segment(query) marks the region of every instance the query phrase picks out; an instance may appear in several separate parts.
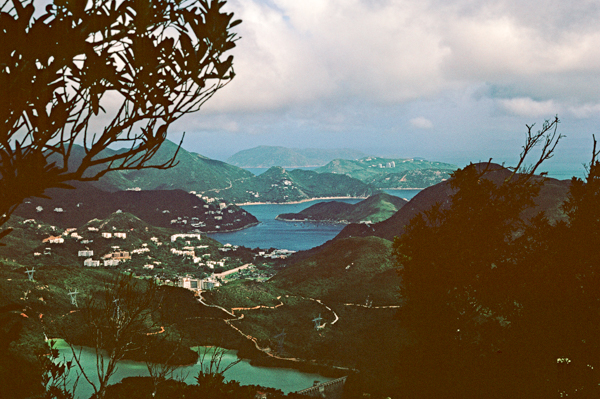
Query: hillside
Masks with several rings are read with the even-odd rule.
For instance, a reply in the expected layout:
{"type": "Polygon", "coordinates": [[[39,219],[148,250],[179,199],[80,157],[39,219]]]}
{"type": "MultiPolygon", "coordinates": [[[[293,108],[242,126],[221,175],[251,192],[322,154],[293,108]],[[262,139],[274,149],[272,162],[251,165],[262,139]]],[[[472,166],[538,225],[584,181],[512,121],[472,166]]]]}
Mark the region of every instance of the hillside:
{"type": "Polygon", "coordinates": [[[235,205],[214,201],[210,203],[199,197],[181,190],[159,190],[107,192],[99,190],[87,183],[76,183],[76,190],[51,189],[46,192],[50,199],[34,198],[27,200],[17,208],[15,214],[24,218],[40,220],[64,228],[79,226],[94,218],[102,219],[119,210],[133,214],[152,226],[174,228],[183,232],[194,230],[205,232],[238,230],[259,222],[255,217],[235,205]]]}
{"type": "Polygon", "coordinates": [[[431,186],[449,178],[449,173],[457,168],[455,165],[438,162],[434,162],[418,159],[394,159],[375,157],[368,157],[357,160],[336,159],[324,166],[315,170],[317,173],[329,173],[344,174],[355,178],[379,188],[423,188],[431,186]]]}
{"type": "MultiPolygon", "coordinates": [[[[440,203],[444,209],[450,205],[450,196],[454,193],[449,182],[445,181],[423,190],[390,218],[382,222],[367,227],[362,225],[354,224],[345,227],[336,238],[363,236],[375,236],[391,240],[396,236],[401,235],[404,230],[404,226],[408,224],[411,219],[419,213],[431,208],[436,203],[440,203]]],[[[551,178],[546,178],[538,196],[534,199],[536,206],[526,212],[523,216],[527,219],[543,211],[550,220],[563,220],[565,216],[560,207],[567,197],[570,184],[569,180],[559,180],[551,178]]],[[[485,177],[499,184],[513,172],[500,165],[492,164],[490,172],[485,177]]],[[[478,164],[478,167],[484,167],[488,164],[478,164]]]]}
{"type": "Polygon", "coordinates": [[[391,254],[392,242],[376,237],[362,237],[360,238],[348,238],[336,241],[325,250],[300,262],[291,265],[281,271],[271,279],[270,283],[276,286],[308,297],[319,298],[327,301],[341,303],[365,303],[368,296],[374,305],[388,305],[399,304],[398,288],[400,281],[395,271],[395,267],[391,254]]]}
{"type": "Polygon", "coordinates": [[[289,265],[268,281],[263,283],[244,281],[226,285],[207,293],[205,297],[208,302],[232,309],[239,318],[235,322],[235,327],[256,338],[261,347],[267,347],[278,356],[307,359],[317,363],[359,368],[363,374],[385,375],[388,371],[393,374],[390,367],[399,350],[408,343],[406,330],[400,324],[395,316],[402,302],[398,294],[400,282],[391,254],[392,242],[374,237],[339,240],[326,250],[301,262],[289,265]],[[286,334],[285,341],[280,346],[275,338],[284,329],[286,334]],[[321,326],[315,330],[313,319],[321,317],[321,326]]]}
{"type": "Polygon", "coordinates": [[[389,218],[397,211],[408,202],[401,198],[384,193],[378,193],[356,204],[350,204],[337,201],[323,202],[315,204],[305,209],[298,213],[279,214],[276,218],[280,220],[297,221],[319,221],[349,223],[359,223],[361,222],[374,223],[380,222],[389,218]]]}
{"type": "Polygon", "coordinates": [[[323,166],[332,160],[337,158],[350,159],[357,159],[365,156],[365,154],[359,151],[348,149],[296,149],[273,146],[260,146],[254,148],[241,151],[228,158],[226,162],[240,167],[251,168],[269,168],[275,166],[280,166],[286,168],[323,166]]]}
{"type": "MultiPolygon", "coordinates": [[[[149,169],[111,172],[93,184],[97,187],[109,191],[124,190],[137,187],[143,190],[167,190],[180,189],[186,191],[194,191],[201,192],[229,187],[234,182],[254,176],[251,172],[217,160],[210,159],[198,154],[190,152],[180,148],[176,158],[177,165],[170,169],[165,170],[149,169]]],[[[167,139],[152,159],[152,164],[160,164],[168,161],[176,151],[177,145],[167,139]]]]}
{"type": "Polygon", "coordinates": [[[273,167],[262,174],[237,183],[225,190],[220,190],[218,194],[229,201],[237,203],[267,202],[278,203],[301,201],[315,198],[338,197],[367,197],[378,191],[373,187],[349,176],[324,173],[319,173],[299,169],[288,171],[280,167],[273,167]]]}
{"type": "Polygon", "coordinates": [[[93,219],[82,225],[65,230],[37,220],[29,219],[25,220],[17,216],[12,217],[8,225],[14,229],[3,241],[8,245],[0,247],[0,258],[9,259],[14,262],[33,267],[37,269],[58,264],[65,267],[80,268],[85,265],[84,261],[89,258],[100,263],[87,265],[90,267],[107,266],[111,269],[132,271],[139,275],[149,275],[167,279],[175,279],[183,274],[202,278],[215,272],[219,273],[254,261],[256,253],[247,248],[228,246],[225,251],[223,245],[209,237],[190,237],[173,241],[171,237],[179,232],[173,229],[154,227],[135,216],[125,212],[116,212],[103,219],[93,219]],[[105,264],[104,260],[114,251],[125,251],[129,254],[117,264],[105,264]],[[61,242],[43,242],[50,236],[61,238],[61,242]]]}

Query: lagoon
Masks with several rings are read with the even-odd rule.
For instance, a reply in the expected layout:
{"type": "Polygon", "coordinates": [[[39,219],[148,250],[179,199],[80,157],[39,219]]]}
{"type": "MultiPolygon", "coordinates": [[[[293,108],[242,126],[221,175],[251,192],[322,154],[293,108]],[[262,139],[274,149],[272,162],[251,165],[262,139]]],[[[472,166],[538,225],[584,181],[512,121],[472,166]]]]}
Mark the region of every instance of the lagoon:
{"type": "MultiPolygon", "coordinates": [[[[312,386],[314,381],[326,382],[332,379],[313,373],[307,373],[292,369],[283,368],[252,366],[248,360],[242,360],[224,373],[226,381],[236,380],[242,385],[257,385],[279,389],[285,393],[295,392],[312,386]]],[[[118,363],[117,371],[110,380],[110,384],[114,384],[127,377],[140,376],[149,376],[146,363],[132,360],[123,360],[118,363]]],[[[182,378],[187,384],[196,384],[196,377],[202,366],[198,363],[193,365],[178,367],[174,373],[173,378],[182,378]]],[[[94,377],[96,366],[96,356],[94,348],[84,347],[77,347],[77,352],[81,351],[81,360],[83,367],[91,372],[90,376],[94,377]]],[[[89,398],[93,393],[93,388],[82,376],[79,380],[76,392],[76,398],[83,399],[89,398]]],[[[64,340],[58,338],[55,342],[55,346],[59,351],[60,357],[68,361],[72,359],[72,353],[70,348],[64,340]]],[[[232,350],[226,352],[221,361],[221,367],[224,368],[238,359],[237,351],[232,350]]],[[[215,348],[207,348],[207,355],[206,360],[208,361],[215,348]]],[[[201,355],[204,347],[199,347],[201,355]]],[[[97,378],[92,381],[98,382],[97,378]]]]}

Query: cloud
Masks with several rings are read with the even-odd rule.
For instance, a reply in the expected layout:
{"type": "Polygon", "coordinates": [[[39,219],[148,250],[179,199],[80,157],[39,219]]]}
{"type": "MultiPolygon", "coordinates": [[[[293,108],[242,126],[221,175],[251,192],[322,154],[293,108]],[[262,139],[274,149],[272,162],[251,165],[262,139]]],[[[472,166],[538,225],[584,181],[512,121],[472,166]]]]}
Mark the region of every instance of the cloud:
{"type": "Polygon", "coordinates": [[[596,116],[600,116],[600,103],[585,103],[583,104],[571,103],[567,101],[559,102],[553,100],[537,101],[527,97],[518,97],[520,98],[502,99],[496,100],[500,108],[514,115],[532,117],[550,117],[556,115],[566,115],[571,116],[577,119],[584,119],[596,116]]]}
{"type": "Polygon", "coordinates": [[[584,119],[589,118],[595,116],[600,116],[600,104],[596,103],[597,104],[591,104],[587,103],[589,104],[585,104],[577,106],[570,106],[567,108],[568,112],[576,118],[584,119]]]}
{"type": "Polygon", "coordinates": [[[432,97],[450,89],[462,90],[471,85],[488,84],[503,88],[515,98],[538,98],[541,102],[567,100],[582,103],[600,103],[600,41],[600,6],[598,2],[565,3],[558,0],[533,0],[525,4],[516,0],[431,0],[427,1],[399,0],[230,0],[226,7],[244,22],[235,28],[242,38],[234,50],[236,79],[206,104],[209,112],[255,112],[292,107],[317,101],[341,102],[356,99],[377,103],[396,103],[432,97]]]}
{"type": "Polygon", "coordinates": [[[433,123],[430,120],[423,117],[418,117],[410,120],[410,124],[415,127],[421,129],[430,129],[433,127],[433,123]]]}
{"type": "Polygon", "coordinates": [[[545,101],[536,101],[530,98],[514,98],[512,99],[504,99],[498,100],[500,107],[515,115],[535,117],[551,116],[559,113],[561,106],[551,100],[545,101]]]}

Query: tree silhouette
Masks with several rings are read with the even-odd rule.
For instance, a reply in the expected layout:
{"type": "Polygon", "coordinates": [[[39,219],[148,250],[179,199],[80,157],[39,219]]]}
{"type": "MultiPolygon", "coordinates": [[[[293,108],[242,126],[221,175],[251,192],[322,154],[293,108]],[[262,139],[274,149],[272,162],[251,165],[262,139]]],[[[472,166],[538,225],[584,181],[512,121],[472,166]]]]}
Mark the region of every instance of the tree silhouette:
{"type": "MultiPolygon", "coordinates": [[[[165,140],[169,126],[184,115],[196,111],[217,91],[233,78],[232,57],[224,54],[235,46],[236,35],[229,30],[241,22],[222,10],[224,0],[55,0],[36,18],[34,0],[5,0],[0,6],[0,227],[4,224],[18,205],[27,197],[43,195],[47,188],[72,188],[69,181],[93,181],[111,171],[150,168],[164,169],[174,166],[176,153],[165,163],[152,164],[151,160],[165,140]],[[126,149],[114,150],[115,145],[126,149]]],[[[0,233],[0,238],[8,233],[7,229],[0,233]]]]}
{"type": "Polygon", "coordinates": [[[529,134],[519,167],[535,146],[532,142],[542,143],[543,151],[531,168],[510,170],[493,164],[470,165],[454,173],[450,182],[454,192],[448,204],[438,204],[412,220],[401,237],[396,238],[394,248],[403,282],[400,290],[407,303],[400,312],[401,321],[414,332],[414,345],[405,351],[400,362],[400,378],[405,382],[401,390],[409,397],[558,397],[567,393],[569,397],[598,397],[598,351],[600,347],[599,257],[600,197],[600,167],[595,159],[598,154],[595,148],[586,183],[574,178],[564,209],[569,221],[552,223],[542,214],[526,219],[523,212],[531,209],[545,178],[533,174],[543,160],[552,156],[557,140],[556,120],[545,124],[537,134],[529,134]]]}

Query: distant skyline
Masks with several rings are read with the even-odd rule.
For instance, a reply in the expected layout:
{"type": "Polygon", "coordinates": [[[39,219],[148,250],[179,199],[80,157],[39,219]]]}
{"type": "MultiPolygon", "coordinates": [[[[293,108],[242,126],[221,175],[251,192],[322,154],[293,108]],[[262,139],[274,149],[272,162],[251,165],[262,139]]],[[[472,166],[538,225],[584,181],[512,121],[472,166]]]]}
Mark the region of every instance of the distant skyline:
{"type": "Polygon", "coordinates": [[[352,148],[374,155],[424,158],[455,163],[492,159],[498,163],[515,161],[523,143],[527,124],[540,125],[557,114],[561,120],[560,132],[566,135],[549,167],[567,165],[578,168],[590,158],[593,134],[600,138],[600,1],[512,0],[302,0],[229,0],[225,8],[243,21],[235,30],[241,37],[233,51],[236,78],[207,103],[201,112],[184,118],[173,127],[170,138],[176,141],[181,131],[187,131],[184,148],[223,161],[238,151],[261,145],[270,145],[297,148],[352,148]]]}

